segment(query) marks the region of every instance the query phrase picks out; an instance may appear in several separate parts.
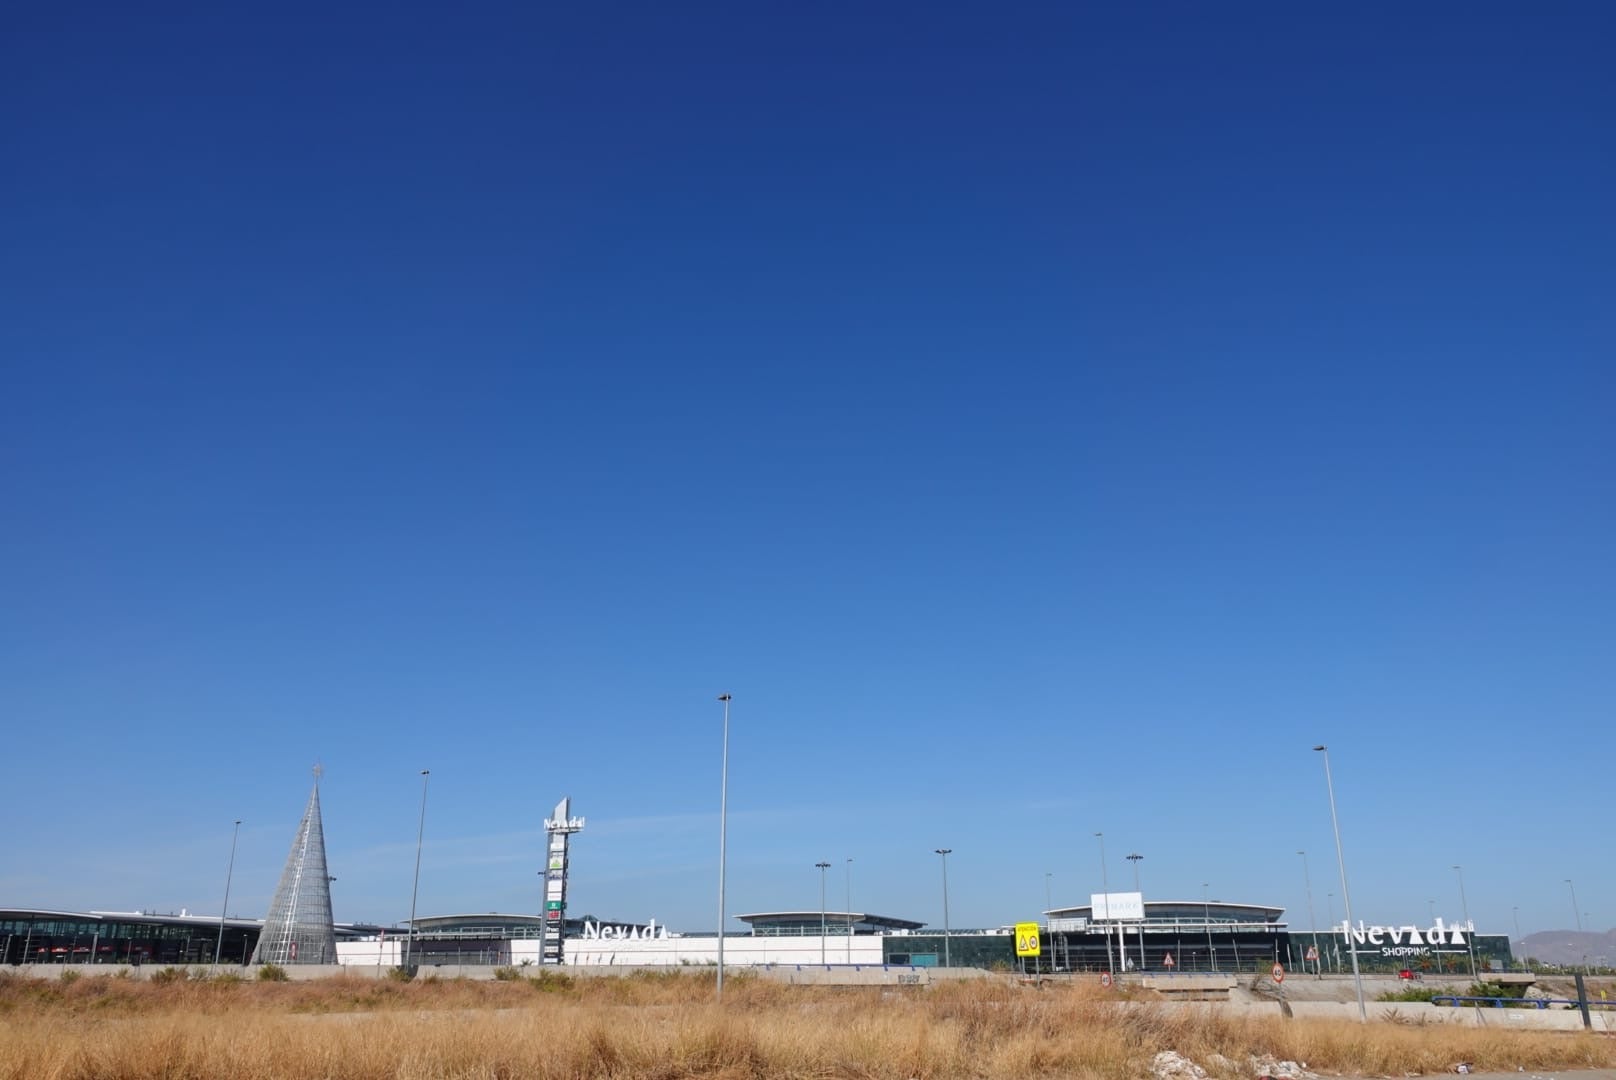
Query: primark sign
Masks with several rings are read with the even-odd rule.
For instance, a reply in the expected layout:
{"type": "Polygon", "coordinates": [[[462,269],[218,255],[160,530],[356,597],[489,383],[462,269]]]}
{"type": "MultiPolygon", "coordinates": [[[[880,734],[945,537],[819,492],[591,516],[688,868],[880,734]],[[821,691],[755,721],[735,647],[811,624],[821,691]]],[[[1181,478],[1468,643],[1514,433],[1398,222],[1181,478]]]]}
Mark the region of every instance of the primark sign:
{"type": "Polygon", "coordinates": [[[1423,929],[1413,924],[1398,926],[1366,926],[1361,920],[1355,928],[1345,920],[1332,931],[1343,945],[1359,953],[1378,951],[1382,957],[1395,958],[1427,956],[1444,949],[1467,949],[1474,932],[1472,924],[1464,927],[1446,925],[1439,918],[1433,926],[1423,929]]]}

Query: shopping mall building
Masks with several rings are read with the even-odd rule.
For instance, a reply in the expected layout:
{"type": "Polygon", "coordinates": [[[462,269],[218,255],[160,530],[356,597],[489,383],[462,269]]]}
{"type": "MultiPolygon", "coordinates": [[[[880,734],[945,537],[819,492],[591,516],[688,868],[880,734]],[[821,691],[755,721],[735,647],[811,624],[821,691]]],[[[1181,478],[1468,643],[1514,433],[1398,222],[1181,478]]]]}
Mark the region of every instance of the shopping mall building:
{"type": "MultiPolygon", "coordinates": [[[[1467,975],[1473,955],[1477,971],[1505,970],[1513,963],[1506,935],[1473,934],[1469,927],[1444,925],[1363,926],[1348,935],[1341,925],[1315,931],[1288,928],[1281,907],[1215,901],[1142,901],[1136,918],[1096,919],[1091,906],[1056,908],[1039,920],[1039,956],[1017,957],[1013,926],[954,930],[946,935],[917,921],[862,912],[806,911],[763,912],[736,916],[748,929],[724,936],[724,960],[727,965],[872,965],[957,966],[1050,972],[1149,971],[1262,971],[1277,962],[1292,970],[1348,971],[1354,946],[1364,971],[1445,971],[1467,975]]],[[[0,909],[0,963],[161,963],[246,963],[262,929],[262,921],[204,915],[0,909]]],[[[313,961],[356,965],[415,966],[538,964],[547,923],[537,914],[471,914],[419,918],[414,927],[337,924],[335,958],[313,961]]],[[[717,964],[719,945],[714,932],[677,932],[654,922],[622,922],[586,917],[563,921],[563,964],[570,966],[684,966],[717,964]]]]}
{"type": "MultiPolygon", "coordinates": [[[[1477,971],[1505,970],[1513,963],[1506,935],[1473,934],[1469,928],[1446,925],[1363,926],[1349,935],[1343,928],[1293,931],[1282,921],[1282,907],[1214,901],[1141,901],[1137,918],[1094,919],[1091,906],[1059,908],[1046,912],[1039,925],[1039,956],[1018,957],[1013,926],[939,932],[920,922],[870,913],[809,910],[755,913],[736,916],[749,929],[724,937],[724,963],[728,965],[845,965],[952,966],[1054,973],[1077,972],[1268,971],[1276,961],[1291,970],[1314,969],[1327,973],[1348,970],[1353,947],[1365,972],[1412,970],[1468,974],[1472,957],[1477,971]]],[[[413,950],[413,964],[538,964],[545,921],[536,915],[478,915],[420,918],[412,943],[407,929],[338,942],[339,961],[346,964],[402,964],[406,948],[413,950]]],[[[563,963],[569,966],[681,966],[717,964],[719,943],[713,932],[676,932],[655,923],[616,923],[591,917],[566,922],[563,963]]]]}

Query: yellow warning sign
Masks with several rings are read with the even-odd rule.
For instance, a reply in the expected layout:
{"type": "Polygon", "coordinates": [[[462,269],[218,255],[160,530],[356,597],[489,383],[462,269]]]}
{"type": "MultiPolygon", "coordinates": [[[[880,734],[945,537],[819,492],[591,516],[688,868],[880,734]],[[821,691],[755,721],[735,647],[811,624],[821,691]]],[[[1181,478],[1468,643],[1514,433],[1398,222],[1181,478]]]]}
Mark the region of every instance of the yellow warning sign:
{"type": "Polygon", "coordinates": [[[1038,922],[1024,922],[1015,924],[1016,948],[1016,956],[1021,957],[1037,957],[1041,955],[1040,928],[1038,922]]]}

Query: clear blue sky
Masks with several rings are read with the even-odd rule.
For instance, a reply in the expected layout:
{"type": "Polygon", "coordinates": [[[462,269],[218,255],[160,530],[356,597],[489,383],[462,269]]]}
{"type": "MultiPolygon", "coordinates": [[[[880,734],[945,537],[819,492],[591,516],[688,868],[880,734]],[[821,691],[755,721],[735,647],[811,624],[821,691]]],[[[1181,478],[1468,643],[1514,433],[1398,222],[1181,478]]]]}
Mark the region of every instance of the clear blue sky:
{"type": "Polygon", "coordinates": [[[839,905],[851,856],[854,907],[941,923],[937,846],[949,846],[953,924],[998,925],[1067,902],[1100,890],[1099,830],[1119,889],[1138,850],[1146,894],[1284,903],[1306,925],[1299,848],[1309,851],[1318,920],[1342,911],[1317,741],[1331,744],[1356,914],[1375,922],[1459,916],[1458,863],[1474,918],[1494,932],[1570,926],[1569,876],[1594,926],[1616,925],[1610,842],[1616,684],[1616,210],[1616,14],[1608,3],[1362,5],[705,5],[46,7],[13,13],[1,41],[0,717],[5,733],[0,904],[218,911],[233,819],[244,819],[231,909],[263,913],[319,760],[338,918],[393,920],[407,915],[422,767],[431,769],[421,911],[537,910],[542,817],[567,792],[590,824],[575,844],[574,910],[703,929],[714,919],[720,691],[733,690],[730,911],[817,906],[821,858],[839,905]]]}

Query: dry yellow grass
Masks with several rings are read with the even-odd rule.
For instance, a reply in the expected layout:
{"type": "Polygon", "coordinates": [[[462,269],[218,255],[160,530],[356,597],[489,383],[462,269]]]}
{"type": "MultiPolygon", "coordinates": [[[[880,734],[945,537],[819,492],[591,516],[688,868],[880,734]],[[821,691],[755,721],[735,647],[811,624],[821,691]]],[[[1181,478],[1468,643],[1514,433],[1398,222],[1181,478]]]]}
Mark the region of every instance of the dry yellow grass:
{"type": "Polygon", "coordinates": [[[282,984],[185,982],[163,985],[93,977],[63,986],[16,978],[0,978],[0,1080],[219,1080],[556,1078],[858,1078],[862,1080],[1143,1077],[1157,1051],[1170,1048],[1205,1064],[1215,1053],[1240,1063],[1254,1053],[1304,1061],[1318,1071],[1371,1075],[1445,1071],[1462,1058],[1482,1069],[1535,1070],[1616,1065],[1616,1045],[1595,1036],[1261,1018],[1124,1001],[1079,987],[1042,991],[995,981],[945,984],[930,990],[796,987],[743,976],[727,982],[725,1006],[711,1004],[711,975],[579,979],[539,988],[528,982],[397,982],[344,979],[282,984]]]}

